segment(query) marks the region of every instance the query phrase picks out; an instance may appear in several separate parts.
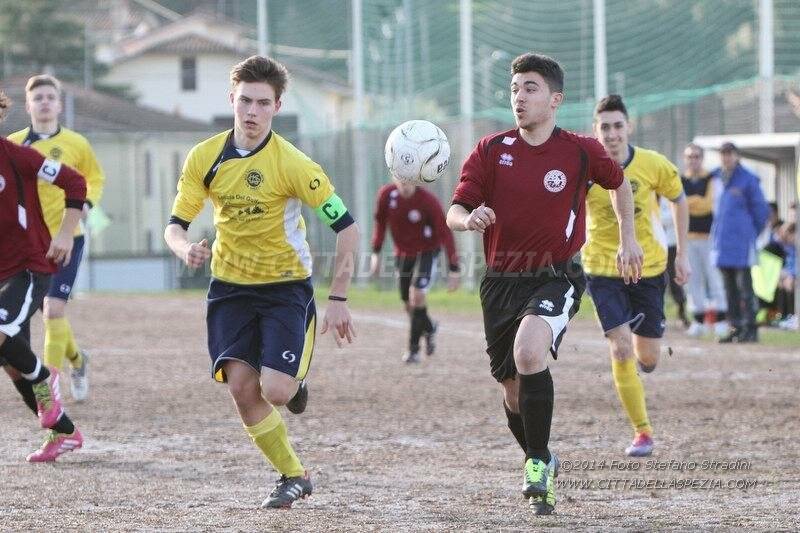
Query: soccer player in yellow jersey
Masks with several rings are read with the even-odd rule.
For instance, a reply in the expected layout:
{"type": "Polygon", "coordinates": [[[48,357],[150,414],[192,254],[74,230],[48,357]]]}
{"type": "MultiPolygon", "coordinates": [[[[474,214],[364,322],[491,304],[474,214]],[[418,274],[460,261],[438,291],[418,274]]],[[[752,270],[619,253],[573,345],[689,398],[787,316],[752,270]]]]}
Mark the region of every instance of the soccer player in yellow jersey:
{"type": "Polygon", "coordinates": [[[610,347],[613,378],[619,397],[634,429],[634,442],[625,450],[628,456],[648,456],[653,448],[652,427],[648,418],[643,386],[636,369],[635,360],[645,373],[655,369],[661,348],[660,341],[665,329],[664,298],[666,279],[667,250],[659,213],[657,195],[670,199],[677,240],[675,267],[677,284],[685,284],[690,274],[687,252],[688,206],[677,169],[667,158],[657,152],[630,145],[628,139],[631,128],[626,107],[619,95],[611,95],[601,99],[594,110],[594,133],[611,157],[620,163],[633,189],[635,234],[645,254],[641,280],[633,284],[626,284],[616,271],[615,256],[619,243],[619,230],[608,192],[593,185],[587,195],[587,243],[582,251],[583,266],[587,274],[587,288],[595,306],[598,318],[610,347]]]}
{"type": "Polygon", "coordinates": [[[271,129],[273,117],[279,111],[289,75],[284,66],[272,59],[255,55],[234,66],[230,74],[231,86],[230,101],[234,111],[234,127],[195,146],[185,161],[165,239],[171,250],[191,268],[198,268],[211,257],[212,280],[207,295],[207,327],[212,376],[218,381],[226,383],[248,435],[281,476],[276,487],[262,503],[263,508],[290,508],[296,500],[312,494],[310,477],[290,444],[285,424],[276,406],[286,405],[293,414],[304,411],[308,394],[304,379],[311,361],[316,325],[316,315],[311,280],[311,254],[305,238],[305,223],[301,215],[301,204],[307,205],[337,233],[334,273],[321,333],[331,328],[338,346],[352,341],[355,333],[345,298],[354,268],[359,232],[356,224],[321,167],[271,129]],[[190,222],[199,214],[207,198],[213,203],[216,238],[210,251],[206,241],[191,242],[186,234],[190,222]]]}
{"type": "MultiPolygon", "coordinates": [[[[26,109],[31,119],[31,125],[8,136],[11,141],[34,148],[47,158],[67,165],[77,170],[85,177],[87,185],[87,201],[84,210],[84,218],[92,206],[97,205],[102,195],[105,179],[103,172],[89,143],[83,136],[60,125],[58,120],[62,109],[61,98],[61,83],[50,75],[38,75],[30,78],[26,85],[26,109]]],[[[87,358],[85,352],[79,349],[70,324],[66,317],[66,306],[76,279],[84,248],[84,236],[79,225],[75,231],[72,260],[66,265],[62,265],[52,277],[48,292],[44,299],[43,314],[45,329],[44,363],[51,368],[61,369],[66,358],[70,364],[70,387],[73,399],[83,402],[88,396],[87,358]]],[[[57,235],[63,219],[65,207],[65,194],[63,190],[44,180],[40,180],[38,186],[41,207],[47,227],[51,236],[57,235]]],[[[16,383],[21,383],[10,367],[5,367],[16,383]]]]}

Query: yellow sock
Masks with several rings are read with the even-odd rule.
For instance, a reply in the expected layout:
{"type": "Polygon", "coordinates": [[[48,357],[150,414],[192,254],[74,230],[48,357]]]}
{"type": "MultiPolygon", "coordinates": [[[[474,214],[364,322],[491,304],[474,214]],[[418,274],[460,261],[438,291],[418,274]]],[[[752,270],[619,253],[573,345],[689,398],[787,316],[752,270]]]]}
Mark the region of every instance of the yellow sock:
{"type": "Polygon", "coordinates": [[[621,402],[634,428],[637,433],[643,432],[652,433],[652,429],[648,418],[645,398],[644,389],[637,371],[634,357],[622,362],[612,358],[612,373],[616,389],[621,402]]]}
{"type": "Polygon", "coordinates": [[[48,319],[44,319],[45,328],[44,361],[46,365],[60,370],[63,364],[68,342],[68,325],[66,319],[62,318],[48,319]]]}
{"type": "Polygon", "coordinates": [[[278,472],[289,477],[303,476],[305,470],[290,444],[286,427],[278,410],[273,408],[272,412],[260,422],[253,426],[244,426],[247,432],[255,444],[278,472]]]}
{"type": "Polygon", "coordinates": [[[79,349],[72,330],[71,325],[65,317],[63,320],[65,321],[68,339],[65,354],[70,363],[73,368],[79,368],[82,363],[82,356],[79,349]]]}

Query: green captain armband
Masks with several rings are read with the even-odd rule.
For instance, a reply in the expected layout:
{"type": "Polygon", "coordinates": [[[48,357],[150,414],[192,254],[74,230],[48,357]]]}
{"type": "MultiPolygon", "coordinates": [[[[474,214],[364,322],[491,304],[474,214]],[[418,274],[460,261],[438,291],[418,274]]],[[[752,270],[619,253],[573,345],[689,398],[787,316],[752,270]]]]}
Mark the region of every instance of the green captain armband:
{"type": "Polygon", "coordinates": [[[354,223],[353,219],[340,197],[334,193],[315,210],[316,214],[323,222],[331,227],[337,233],[354,223]]]}

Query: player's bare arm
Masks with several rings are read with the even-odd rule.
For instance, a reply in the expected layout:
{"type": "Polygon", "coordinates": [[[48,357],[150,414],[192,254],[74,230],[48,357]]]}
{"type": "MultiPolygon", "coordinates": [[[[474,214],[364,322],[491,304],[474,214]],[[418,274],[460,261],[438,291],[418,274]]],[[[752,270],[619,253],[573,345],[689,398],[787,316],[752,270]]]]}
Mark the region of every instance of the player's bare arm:
{"type": "Polygon", "coordinates": [[[334,338],[338,346],[342,348],[344,339],[351,344],[356,334],[350,313],[346,303],[346,296],[355,268],[359,237],[358,226],[354,223],[337,234],[337,239],[334,272],[334,276],[331,283],[329,301],[325,313],[320,334],[325,334],[330,328],[334,333],[334,338]]]}
{"type": "Polygon", "coordinates": [[[46,257],[58,264],[68,265],[70,261],[74,240],[74,232],[82,216],[82,210],[74,208],[66,208],[59,232],[52,240],[49,248],[46,257]]]}
{"type": "Polygon", "coordinates": [[[625,178],[619,188],[610,190],[611,199],[620,230],[620,245],[616,256],[617,268],[625,283],[638,282],[641,277],[643,262],[643,251],[636,239],[634,228],[634,208],[632,190],[629,180],[625,178]]]}
{"type": "Polygon", "coordinates": [[[458,204],[453,204],[448,211],[447,216],[447,224],[450,229],[454,231],[477,231],[483,234],[487,227],[496,222],[496,215],[492,209],[484,205],[479,206],[470,212],[465,208],[458,204]]]}
{"type": "Polygon", "coordinates": [[[191,242],[188,238],[187,231],[179,225],[174,223],[167,225],[164,235],[165,240],[172,252],[188,266],[191,268],[198,268],[211,258],[211,252],[206,239],[196,243],[191,242]]]}
{"type": "Polygon", "coordinates": [[[680,196],[670,202],[670,207],[675,229],[676,239],[676,247],[675,268],[676,274],[675,279],[676,283],[683,285],[687,283],[691,274],[691,269],[688,258],[687,249],[689,217],[689,209],[686,195],[682,192],[680,196]]]}

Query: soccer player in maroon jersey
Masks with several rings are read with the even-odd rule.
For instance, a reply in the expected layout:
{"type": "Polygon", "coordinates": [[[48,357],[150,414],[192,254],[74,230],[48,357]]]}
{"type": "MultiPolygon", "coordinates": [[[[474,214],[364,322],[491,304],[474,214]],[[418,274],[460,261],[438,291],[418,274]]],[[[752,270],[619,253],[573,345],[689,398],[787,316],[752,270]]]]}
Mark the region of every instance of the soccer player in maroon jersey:
{"type": "Polygon", "coordinates": [[[419,362],[420,339],[424,338],[426,342],[426,355],[431,356],[435,351],[435,340],[438,324],[430,319],[427,311],[426,294],[435,276],[437,258],[442,245],[446,250],[449,269],[448,280],[448,290],[455,291],[460,283],[460,269],[453,234],[447,226],[442,206],[436,197],[422,187],[394,180],[378,191],[374,216],[375,224],[372,239],[372,250],[370,276],[377,275],[380,263],[380,252],[384,241],[387,223],[392,236],[401,296],[410,318],[410,330],[408,350],[403,356],[403,361],[410,363],[419,362]]]}
{"type": "Polygon", "coordinates": [[[548,450],[554,399],[553,383],[546,360],[549,352],[555,357],[569,320],[576,314],[585,285],[583,271],[575,257],[585,240],[585,195],[590,182],[609,190],[620,225],[620,245],[616,260],[618,269],[628,282],[638,282],[643,254],[635,238],[633,227],[633,204],[631,188],[620,167],[595,139],[565,131],[555,125],[555,114],[563,99],[563,72],[558,62],[546,56],[529,53],[517,57],[511,64],[511,105],[517,128],[483,137],[465,161],[447,218],[448,227],[457,231],[472,230],[482,234],[488,271],[479,287],[492,374],[503,388],[508,426],[525,453],[523,493],[536,514],[550,514],[555,506],[554,479],[558,472],[558,458],[548,450]]]}
{"type": "MultiPolygon", "coordinates": [[[[54,461],[61,454],[81,447],[83,438],[63,409],[60,398],[58,371],[44,366],[41,361],[32,351],[23,329],[30,318],[41,305],[49,286],[50,275],[57,270],[57,265],[70,263],[73,244],[73,233],[81,217],[86,195],[86,185],[83,176],[56,161],[46,159],[34,149],[17,145],[0,136],[0,357],[21,374],[15,385],[28,406],[36,413],[43,428],[49,429],[48,436],[41,448],[27,457],[30,462],[54,461]],[[66,196],[66,209],[60,231],[52,240],[45,224],[39,201],[37,185],[40,178],[64,189],[66,196]]],[[[0,122],[9,104],[8,98],[0,91],[0,122]]]]}

